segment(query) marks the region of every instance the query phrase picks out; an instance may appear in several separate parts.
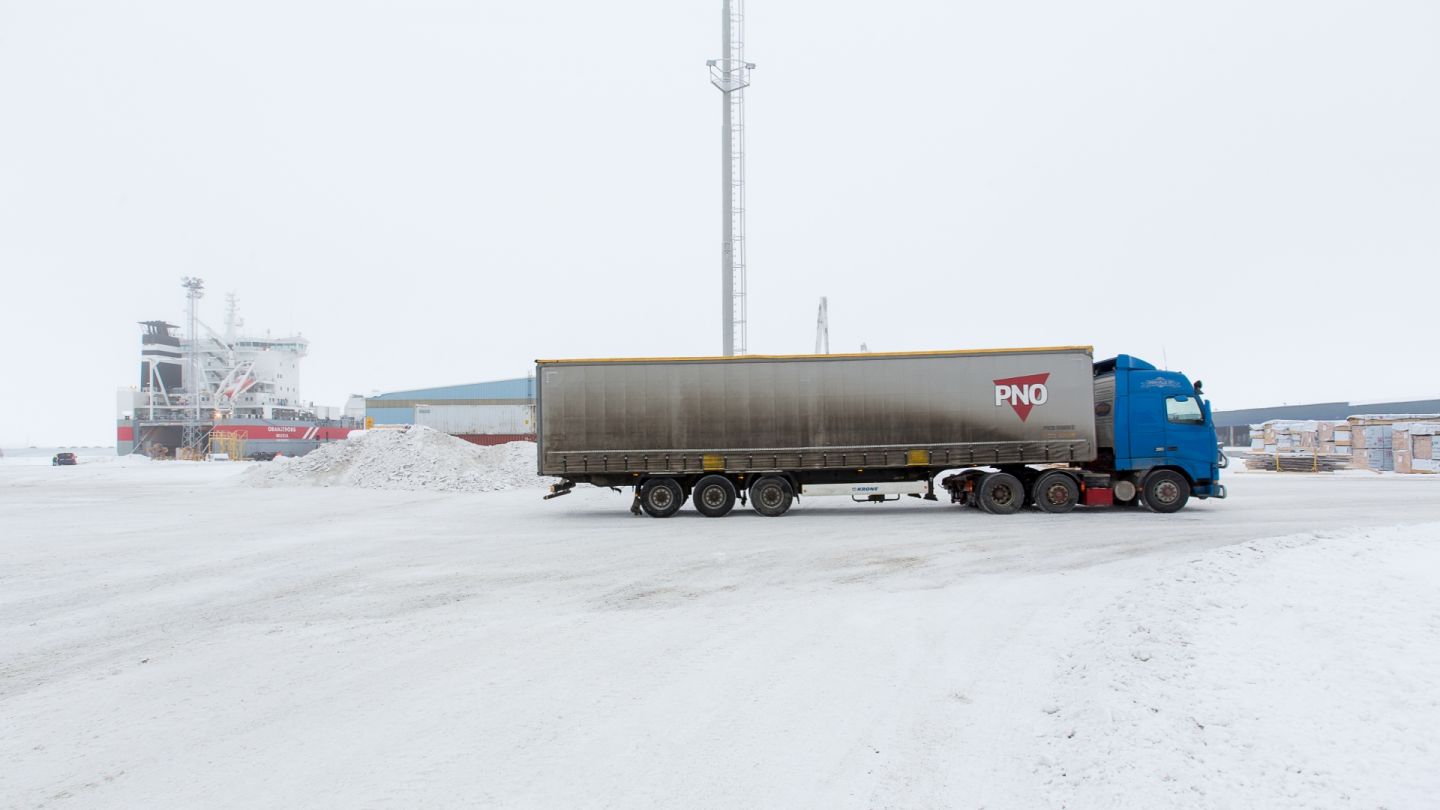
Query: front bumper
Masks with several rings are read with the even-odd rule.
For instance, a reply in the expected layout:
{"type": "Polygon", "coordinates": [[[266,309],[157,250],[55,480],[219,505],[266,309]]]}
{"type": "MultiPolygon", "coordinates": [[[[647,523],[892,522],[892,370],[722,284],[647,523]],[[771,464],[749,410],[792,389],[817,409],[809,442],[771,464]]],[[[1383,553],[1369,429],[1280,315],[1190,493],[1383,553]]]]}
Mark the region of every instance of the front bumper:
{"type": "Polygon", "coordinates": [[[1206,499],[1210,498],[1223,499],[1227,498],[1227,492],[1225,487],[1221,484],[1216,483],[1208,485],[1196,487],[1193,492],[1195,496],[1201,499],[1206,499]]]}

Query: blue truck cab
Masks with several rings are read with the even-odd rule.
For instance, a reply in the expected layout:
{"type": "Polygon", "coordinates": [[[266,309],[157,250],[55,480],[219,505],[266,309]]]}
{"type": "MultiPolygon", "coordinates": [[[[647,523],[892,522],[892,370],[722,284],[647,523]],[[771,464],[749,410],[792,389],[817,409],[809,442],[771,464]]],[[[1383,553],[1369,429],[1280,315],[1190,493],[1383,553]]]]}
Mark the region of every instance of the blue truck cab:
{"type": "Polygon", "coordinates": [[[1098,457],[1089,469],[1112,476],[1115,501],[1125,503],[1142,496],[1146,505],[1157,511],[1177,511],[1191,496],[1199,498],[1225,498],[1225,488],[1219,483],[1220,457],[1209,403],[1203,399],[1200,382],[1193,383],[1182,373],[1163,370],[1128,354],[1094,363],[1094,372],[1098,457]]]}

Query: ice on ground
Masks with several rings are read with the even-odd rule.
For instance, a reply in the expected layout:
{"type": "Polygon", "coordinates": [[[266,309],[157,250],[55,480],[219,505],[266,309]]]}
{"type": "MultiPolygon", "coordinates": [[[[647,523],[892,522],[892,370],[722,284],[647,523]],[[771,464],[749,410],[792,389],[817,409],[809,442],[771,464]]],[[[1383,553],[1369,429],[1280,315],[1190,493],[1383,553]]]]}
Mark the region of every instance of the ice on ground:
{"type": "Polygon", "coordinates": [[[357,431],[345,440],[320,447],[307,455],[282,459],[251,469],[243,481],[253,487],[309,486],[343,486],[372,489],[455,492],[486,492],[541,487],[553,482],[536,474],[536,444],[522,441],[493,446],[479,446],[421,425],[402,430],[357,431]]]}

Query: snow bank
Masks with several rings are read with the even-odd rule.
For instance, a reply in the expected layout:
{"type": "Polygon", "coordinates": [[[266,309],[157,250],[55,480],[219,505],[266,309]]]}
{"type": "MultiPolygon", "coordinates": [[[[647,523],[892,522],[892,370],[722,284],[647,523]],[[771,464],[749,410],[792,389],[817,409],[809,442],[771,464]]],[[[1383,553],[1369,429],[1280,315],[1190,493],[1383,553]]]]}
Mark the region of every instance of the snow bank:
{"type": "MultiPolygon", "coordinates": [[[[123,467],[138,466],[148,466],[156,462],[146,455],[139,453],[133,453],[121,456],[116,456],[106,459],[107,462],[123,467]]],[[[82,464],[87,460],[82,459],[82,464]]]]}
{"type": "Polygon", "coordinates": [[[547,486],[553,480],[536,475],[536,445],[532,442],[515,442],[494,446],[478,446],[427,427],[417,426],[402,430],[375,430],[352,433],[348,439],[321,447],[305,456],[279,459],[248,471],[243,483],[256,487],[299,486],[347,486],[367,489],[418,490],[453,492],[485,492],[547,486]]]}

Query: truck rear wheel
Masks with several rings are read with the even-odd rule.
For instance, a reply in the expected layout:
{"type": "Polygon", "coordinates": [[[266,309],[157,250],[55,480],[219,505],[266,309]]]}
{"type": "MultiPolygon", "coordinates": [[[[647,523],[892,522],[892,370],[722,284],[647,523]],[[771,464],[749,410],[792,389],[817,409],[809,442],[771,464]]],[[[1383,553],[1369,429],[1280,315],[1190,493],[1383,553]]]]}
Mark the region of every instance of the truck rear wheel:
{"type": "Polygon", "coordinates": [[[1172,513],[1178,511],[1185,506],[1190,496],[1191,488],[1185,477],[1177,472],[1169,470],[1158,470],[1146,477],[1142,496],[1145,506],[1152,511],[1160,513],[1172,513]]]}
{"type": "Polygon", "coordinates": [[[1019,510],[1025,501],[1024,487],[1017,477],[1008,473],[998,472],[985,475],[980,481],[978,487],[978,498],[981,508],[992,514],[1001,515],[1012,514],[1019,510]]]}
{"type": "Polygon", "coordinates": [[[684,493],[679,483],[669,478],[655,478],[647,481],[642,485],[640,495],[641,508],[650,516],[660,518],[672,516],[679,510],[684,501],[684,493]]]}
{"type": "Polygon", "coordinates": [[[788,481],[780,476],[766,476],[753,483],[749,490],[749,497],[756,512],[767,517],[777,517],[786,513],[793,503],[793,491],[788,481]]]}
{"type": "Polygon", "coordinates": [[[721,475],[710,475],[704,477],[697,482],[692,492],[695,508],[701,514],[707,517],[722,517],[731,511],[737,499],[737,492],[733,482],[721,475]]]}
{"type": "Polygon", "coordinates": [[[1049,472],[1040,476],[1034,487],[1034,503],[1041,511],[1049,513],[1063,513],[1071,511],[1077,505],[1079,498],[1079,488],[1072,476],[1059,472],[1049,472]]]}

